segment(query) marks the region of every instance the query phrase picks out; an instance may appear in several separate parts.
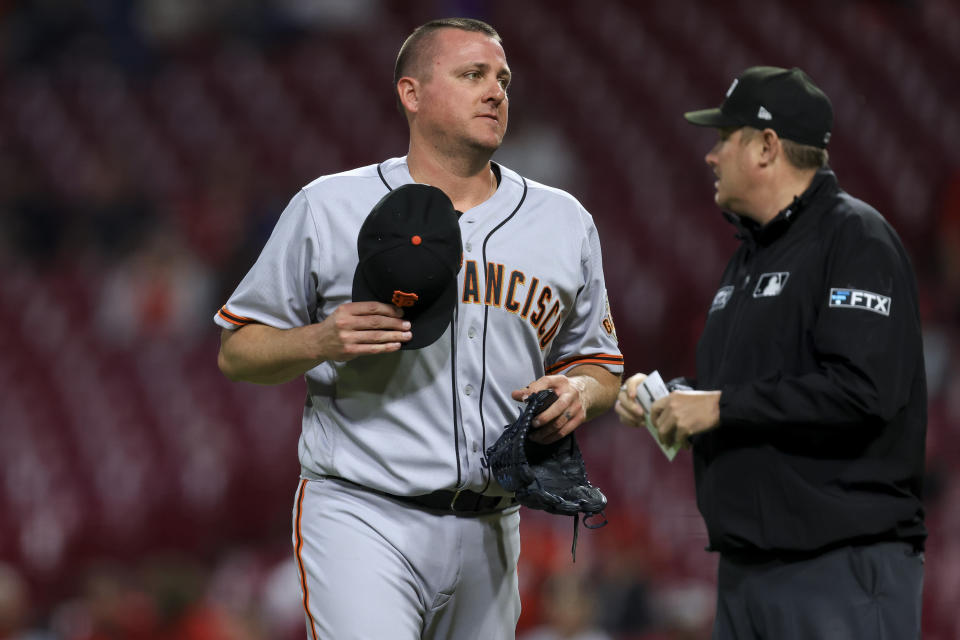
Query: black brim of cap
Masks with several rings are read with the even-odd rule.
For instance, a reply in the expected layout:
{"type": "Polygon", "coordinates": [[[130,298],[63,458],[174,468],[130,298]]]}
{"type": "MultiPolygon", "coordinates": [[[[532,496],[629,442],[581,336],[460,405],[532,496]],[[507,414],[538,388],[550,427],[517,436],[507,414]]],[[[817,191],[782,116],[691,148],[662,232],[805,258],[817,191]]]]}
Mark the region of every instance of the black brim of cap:
{"type": "Polygon", "coordinates": [[[743,123],[723,114],[719,108],[711,108],[709,109],[698,110],[684,113],[684,118],[689,122],[696,125],[719,128],[741,126],[743,123]]]}
{"type": "MultiPolygon", "coordinates": [[[[456,277],[452,277],[441,294],[435,299],[431,305],[424,307],[415,313],[405,309],[404,319],[410,320],[412,337],[410,341],[401,344],[401,350],[411,350],[423,348],[432,344],[441,337],[452,320],[454,309],[457,303],[458,286],[456,277]]],[[[377,297],[363,275],[362,269],[355,270],[352,297],[353,301],[376,301],[377,297]]]]}

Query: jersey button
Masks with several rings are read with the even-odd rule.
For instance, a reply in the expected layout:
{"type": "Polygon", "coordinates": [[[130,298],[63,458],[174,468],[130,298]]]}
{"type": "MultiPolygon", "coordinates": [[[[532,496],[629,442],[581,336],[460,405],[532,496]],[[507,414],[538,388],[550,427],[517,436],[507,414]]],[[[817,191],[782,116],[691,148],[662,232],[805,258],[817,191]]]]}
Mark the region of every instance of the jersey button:
{"type": "Polygon", "coordinates": [[[476,337],[477,333],[476,329],[474,327],[470,327],[468,330],[468,337],[472,339],[476,337]]]}
{"type": "Polygon", "coordinates": [[[469,396],[473,393],[473,389],[472,385],[467,384],[464,388],[464,393],[468,396],[469,396]]]}
{"type": "Polygon", "coordinates": [[[472,250],[472,245],[469,241],[465,244],[465,248],[467,252],[473,251],[472,250]]]}

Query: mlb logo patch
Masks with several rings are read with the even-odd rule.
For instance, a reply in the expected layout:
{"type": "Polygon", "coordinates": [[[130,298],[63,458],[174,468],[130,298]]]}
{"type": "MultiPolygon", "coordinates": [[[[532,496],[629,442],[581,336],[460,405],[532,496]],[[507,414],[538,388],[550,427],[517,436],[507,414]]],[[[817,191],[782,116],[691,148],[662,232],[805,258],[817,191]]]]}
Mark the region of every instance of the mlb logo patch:
{"type": "Polygon", "coordinates": [[[830,288],[829,307],[836,308],[852,308],[868,310],[889,317],[892,299],[888,296],[861,290],[845,288],[830,288]]]}
{"type": "Polygon", "coordinates": [[[779,295],[786,283],[789,276],[789,272],[774,272],[772,273],[765,273],[761,275],[753,292],[753,298],[764,297],[770,297],[779,295]]]}

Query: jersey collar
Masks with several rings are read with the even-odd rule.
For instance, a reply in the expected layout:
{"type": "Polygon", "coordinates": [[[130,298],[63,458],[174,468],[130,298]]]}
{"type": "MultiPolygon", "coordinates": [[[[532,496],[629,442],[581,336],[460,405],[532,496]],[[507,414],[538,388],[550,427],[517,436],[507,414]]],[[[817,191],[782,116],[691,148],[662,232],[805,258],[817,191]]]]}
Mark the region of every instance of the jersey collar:
{"type": "MultiPolygon", "coordinates": [[[[401,185],[414,183],[415,181],[410,173],[406,156],[398,158],[392,158],[379,164],[377,170],[381,180],[386,187],[391,190],[401,185]]],[[[505,173],[509,178],[517,177],[510,170],[491,160],[491,169],[494,174],[497,184],[497,189],[492,196],[475,207],[471,211],[481,210],[489,204],[497,205],[502,204],[502,200],[509,197],[510,188],[504,184],[505,173]]],[[[519,180],[509,180],[511,185],[519,180]]],[[[457,212],[461,215],[466,212],[457,212]]]]}

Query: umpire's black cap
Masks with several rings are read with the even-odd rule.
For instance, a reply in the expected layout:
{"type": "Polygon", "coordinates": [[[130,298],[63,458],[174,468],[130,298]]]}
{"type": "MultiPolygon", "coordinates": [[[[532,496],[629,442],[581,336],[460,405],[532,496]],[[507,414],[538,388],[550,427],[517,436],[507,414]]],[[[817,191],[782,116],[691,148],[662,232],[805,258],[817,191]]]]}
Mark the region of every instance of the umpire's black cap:
{"type": "Polygon", "coordinates": [[[353,301],[375,300],[403,308],[405,319],[411,322],[412,339],[401,346],[404,350],[422,348],[435,342],[444,332],[451,321],[457,298],[457,276],[462,263],[462,246],[458,216],[449,198],[438,188],[423,184],[408,184],[393,189],[375,205],[361,227],[357,242],[359,261],[353,280],[353,301]]]}
{"type": "Polygon", "coordinates": [[[762,130],[766,128],[774,129],[779,136],[802,144],[825,148],[830,140],[833,121],[833,110],[830,100],[822,90],[814,84],[804,71],[798,68],[787,69],[767,66],[755,66],[745,70],[732,82],[721,107],[688,112],[683,115],[692,124],[719,128],[748,126],[762,130]]]}

